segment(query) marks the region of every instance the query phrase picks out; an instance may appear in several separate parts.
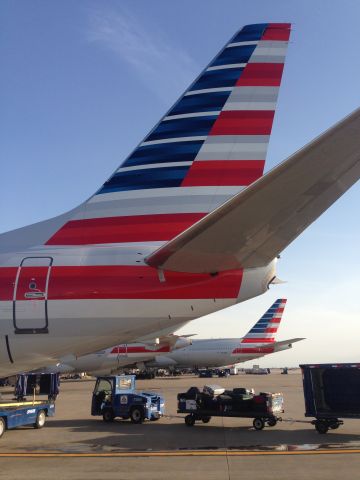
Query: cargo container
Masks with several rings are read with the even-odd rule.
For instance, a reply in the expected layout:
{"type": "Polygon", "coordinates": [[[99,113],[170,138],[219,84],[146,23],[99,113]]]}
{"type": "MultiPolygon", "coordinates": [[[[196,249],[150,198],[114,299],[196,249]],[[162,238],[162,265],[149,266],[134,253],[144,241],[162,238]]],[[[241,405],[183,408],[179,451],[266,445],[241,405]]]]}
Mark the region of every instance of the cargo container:
{"type": "Polygon", "coordinates": [[[342,418],[360,418],[360,364],[354,363],[345,363],[341,364],[308,364],[300,365],[302,372],[305,406],[305,417],[316,417],[312,422],[318,432],[322,434],[327,433],[329,429],[336,429],[343,424],[342,418]]]}

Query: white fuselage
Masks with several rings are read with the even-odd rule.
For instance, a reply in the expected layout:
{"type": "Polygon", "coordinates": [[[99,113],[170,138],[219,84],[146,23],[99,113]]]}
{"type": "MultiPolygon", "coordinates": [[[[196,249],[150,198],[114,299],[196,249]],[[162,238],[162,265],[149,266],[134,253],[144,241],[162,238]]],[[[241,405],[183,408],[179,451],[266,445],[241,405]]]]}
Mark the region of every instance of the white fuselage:
{"type": "Polygon", "coordinates": [[[267,290],[269,282],[275,277],[275,260],[268,267],[239,271],[220,272],[217,276],[210,275],[178,274],[171,272],[160,272],[145,264],[144,258],[157,247],[146,244],[133,246],[98,246],[56,247],[46,246],[15,252],[0,253],[0,377],[52,364],[67,355],[80,356],[115,344],[132,342],[148,334],[160,332],[172,332],[189,321],[261,294],[267,290]]]}
{"type": "Polygon", "coordinates": [[[152,361],[157,357],[163,355],[168,355],[170,352],[170,347],[149,347],[139,343],[124,344],[90,354],[78,357],[69,356],[60,359],[59,363],[55,365],[51,365],[40,370],[53,373],[78,373],[85,372],[89,374],[100,375],[107,375],[117,371],[124,367],[137,366],[144,367],[146,362],[152,361]]]}
{"type": "Polygon", "coordinates": [[[152,367],[164,368],[168,367],[185,368],[195,368],[222,367],[255,359],[274,352],[278,351],[275,344],[272,352],[264,352],[260,347],[257,353],[241,353],[241,346],[239,337],[230,339],[217,339],[193,340],[192,344],[185,347],[161,356],[156,356],[154,361],[147,363],[147,366],[152,367]]]}
{"type": "Polygon", "coordinates": [[[270,344],[242,344],[239,338],[227,339],[194,340],[186,346],[172,349],[168,346],[150,347],[140,343],[127,345],[121,345],[91,354],[75,358],[70,356],[66,358],[62,358],[60,363],[46,367],[42,371],[54,373],[77,373],[84,372],[95,375],[107,375],[115,372],[125,367],[136,367],[141,369],[154,368],[191,368],[220,367],[232,365],[259,358],[263,356],[292,348],[292,343],[302,340],[298,338],[280,342],[274,342],[270,344]]]}

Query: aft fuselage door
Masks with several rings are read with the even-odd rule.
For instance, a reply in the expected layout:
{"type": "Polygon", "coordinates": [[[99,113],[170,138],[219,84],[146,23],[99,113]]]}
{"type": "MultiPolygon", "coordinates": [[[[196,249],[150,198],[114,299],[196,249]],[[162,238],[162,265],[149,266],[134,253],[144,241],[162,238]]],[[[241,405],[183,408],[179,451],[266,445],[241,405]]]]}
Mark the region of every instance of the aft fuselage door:
{"type": "Polygon", "coordinates": [[[27,257],[22,260],[18,270],[14,289],[13,308],[13,321],[15,329],[15,333],[22,334],[48,333],[48,315],[47,304],[48,286],[52,262],[54,260],[50,257],[27,257]]]}

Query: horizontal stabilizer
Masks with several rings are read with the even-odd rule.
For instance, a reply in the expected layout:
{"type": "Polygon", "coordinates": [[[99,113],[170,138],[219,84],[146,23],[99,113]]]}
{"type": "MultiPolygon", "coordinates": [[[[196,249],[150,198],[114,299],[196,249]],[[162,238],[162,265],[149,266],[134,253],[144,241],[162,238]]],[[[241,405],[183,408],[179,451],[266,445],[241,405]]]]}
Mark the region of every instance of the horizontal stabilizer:
{"type": "Polygon", "coordinates": [[[275,352],[288,349],[288,348],[292,348],[292,344],[306,339],[307,338],[295,338],[287,340],[274,342],[273,346],[274,348],[274,352],[275,352]]]}
{"type": "Polygon", "coordinates": [[[167,270],[191,272],[216,272],[230,269],[259,267],[267,265],[307,227],[315,220],[360,178],[360,109],[358,109],[231,199],[210,213],[191,227],[164,245],[147,258],[147,263],[151,266],[167,270]]]}
{"type": "Polygon", "coordinates": [[[289,340],[279,341],[275,342],[275,345],[281,346],[283,345],[287,345],[298,342],[304,340],[306,340],[306,338],[294,338],[289,340]]]}

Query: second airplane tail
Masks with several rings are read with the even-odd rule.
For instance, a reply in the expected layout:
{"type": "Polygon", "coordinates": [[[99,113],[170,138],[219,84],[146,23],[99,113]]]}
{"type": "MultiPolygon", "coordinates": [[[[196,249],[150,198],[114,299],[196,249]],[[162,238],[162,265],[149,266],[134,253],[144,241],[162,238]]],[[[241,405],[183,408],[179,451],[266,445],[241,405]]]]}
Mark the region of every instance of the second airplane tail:
{"type": "Polygon", "coordinates": [[[277,299],[269,309],[265,313],[259,320],[242,339],[241,342],[242,345],[247,344],[262,344],[267,343],[271,344],[275,342],[275,336],[279,327],[286,303],[287,299],[277,299]]]}

